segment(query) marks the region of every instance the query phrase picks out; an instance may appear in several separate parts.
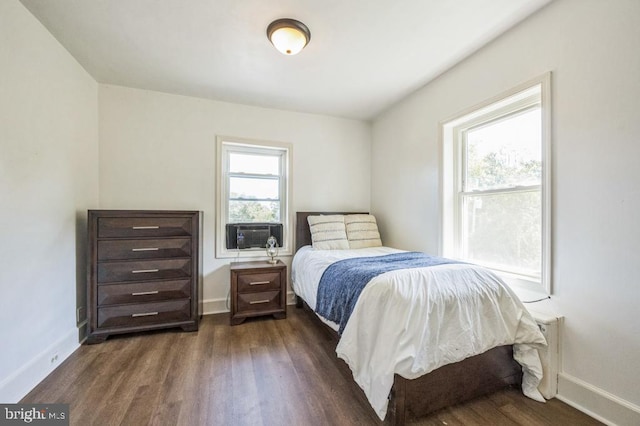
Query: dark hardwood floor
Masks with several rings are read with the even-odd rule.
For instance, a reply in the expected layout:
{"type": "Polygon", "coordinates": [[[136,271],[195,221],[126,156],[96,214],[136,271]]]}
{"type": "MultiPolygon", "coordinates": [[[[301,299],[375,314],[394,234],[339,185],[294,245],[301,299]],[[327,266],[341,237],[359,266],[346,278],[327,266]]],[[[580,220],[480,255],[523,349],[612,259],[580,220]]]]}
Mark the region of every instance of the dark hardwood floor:
{"type": "MultiPolygon", "coordinates": [[[[27,403],[69,403],[71,425],[375,425],[380,423],[359,390],[343,369],[339,368],[330,336],[309,311],[289,307],[287,319],[256,318],[230,328],[228,313],[203,317],[199,332],[163,331],[112,337],[102,344],[81,347],[20,402],[27,403]]],[[[444,410],[410,424],[426,425],[596,425],[600,423],[556,399],[541,404],[524,397],[518,389],[509,389],[465,404],[444,410]]]]}

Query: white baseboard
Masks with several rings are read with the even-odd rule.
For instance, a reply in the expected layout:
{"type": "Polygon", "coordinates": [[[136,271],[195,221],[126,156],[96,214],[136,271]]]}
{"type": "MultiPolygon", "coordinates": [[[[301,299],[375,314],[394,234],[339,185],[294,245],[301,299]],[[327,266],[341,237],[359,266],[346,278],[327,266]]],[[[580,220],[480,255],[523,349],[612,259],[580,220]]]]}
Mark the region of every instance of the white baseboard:
{"type": "Polygon", "coordinates": [[[572,376],[565,373],[559,373],[558,378],[558,393],[557,398],[571,406],[608,425],[623,426],[640,425],[640,407],[572,376]]]}
{"type": "MultiPolygon", "coordinates": [[[[227,298],[219,298],[217,299],[211,299],[203,300],[203,315],[208,315],[229,312],[230,309],[227,306],[227,298]]],[[[291,291],[287,291],[287,304],[291,305],[295,304],[295,294],[291,291]]]]}
{"type": "MultiPolygon", "coordinates": [[[[79,341],[79,332],[78,328],[74,328],[66,334],[23,365],[23,366],[1,382],[0,383],[0,402],[5,403],[17,403],[67,358],[80,346],[79,341]]],[[[44,404],[52,401],[40,401],[44,404]]]]}
{"type": "Polygon", "coordinates": [[[229,308],[227,308],[227,298],[222,298],[220,299],[211,299],[203,300],[203,315],[208,315],[229,312],[229,308]]]}

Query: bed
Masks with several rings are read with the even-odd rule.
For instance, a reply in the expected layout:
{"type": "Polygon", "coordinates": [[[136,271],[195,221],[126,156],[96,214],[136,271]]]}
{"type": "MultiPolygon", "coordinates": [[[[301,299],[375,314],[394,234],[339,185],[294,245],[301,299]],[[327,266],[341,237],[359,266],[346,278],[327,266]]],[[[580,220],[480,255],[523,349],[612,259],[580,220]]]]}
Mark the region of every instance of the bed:
{"type": "Polygon", "coordinates": [[[514,294],[492,273],[474,265],[455,263],[383,273],[370,280],[363,290],[346,322],[323,316],[323,302],[317,299],[319,282],[326,271],[345,260],[353,261],[381,259],[387,256],[405,256],[406,252],[385,247],[321,250],[313,249],[308,217],[354,214],[341,212],[297,212],[296,217],[296,253],[292,265],[292,283],[298,307],[306,306],[331,330],[336,341],[336,354],[349,365],[354,378],[378,417],[391,424],[402,425],[408,419],[421,417],[431,412],[493,392],[507,386],[522,385],[525,395],[543,402],[537,388],[542,372],[536,347],[546,343],[533,320],[514,294]],[[494,307],[478,305],[481,312],[463,311],[477,316],[472,323],[491,337],[488,342],[472,334],[473,339],[466,339],[468,330],[459,332],[458,342],[452,342],[451,334],[456,318],[450,318],[442,325],[422,318],[432,318],[433,312],[443,312],[450,308],[412,301],[406,306],[397,303],[397,298],[389,293],[388,287],[397,288],[397,282],[404,288],[414,287],[426,276],[431,278],[444,275],[449,281],[477,276],[486,277],[497,290],[507,307],[496,309],[508,311],[503,316],[484,326],[482,317],[492,318],[494,307]],[[435,350],[427,350],[425,336],[442,335],[435,350]],[[466,340],[475,341],[468,349],[466,340]]]}

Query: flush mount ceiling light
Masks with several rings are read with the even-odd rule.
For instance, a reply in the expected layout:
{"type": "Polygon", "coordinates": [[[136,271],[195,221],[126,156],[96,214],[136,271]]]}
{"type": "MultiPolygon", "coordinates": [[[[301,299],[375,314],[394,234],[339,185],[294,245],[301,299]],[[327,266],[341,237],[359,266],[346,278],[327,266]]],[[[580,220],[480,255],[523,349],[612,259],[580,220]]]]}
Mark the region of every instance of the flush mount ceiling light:
{"type": "Polygon", "coordinates": [[[267,34],[268,38],[278,51],[286,55],[294,55],[300,52],[310,41],[310,32],[307,26],[301,22],[290,18],[274,20],[267,28],[267,34]]]}

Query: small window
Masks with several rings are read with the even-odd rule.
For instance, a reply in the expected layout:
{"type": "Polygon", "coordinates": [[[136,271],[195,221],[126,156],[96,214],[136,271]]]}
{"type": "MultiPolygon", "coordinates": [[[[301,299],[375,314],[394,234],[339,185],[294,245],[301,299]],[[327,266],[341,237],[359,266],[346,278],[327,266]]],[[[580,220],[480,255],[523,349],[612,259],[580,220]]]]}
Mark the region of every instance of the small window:
{"type": "Polygon", "coordinates": [[[239,140],[235,138],[224,138],[218,137],[219,170],[218,177],[218,232],[216,244],[218,257],[236,257],[263,256],[263,250],[256,249],[239,251],[226,249],[225,240],[225,226],[230,223],[283,223],[283,240],[282,255],[290,251],[288,206],[290,181],[289,175],[291,147],[287,144],[239,140]]]}
{"type": "Polygon", "coordinates": [[[494,101],[485,104],[443,125],[443,254],[491,268],[500,274],[508,283],[530,290],[550,294],[549,271],[550,203],[549,188],[550,172],[548,94],[549,77],[547,76],[524,88],[520,88],[494,101]]]}

